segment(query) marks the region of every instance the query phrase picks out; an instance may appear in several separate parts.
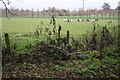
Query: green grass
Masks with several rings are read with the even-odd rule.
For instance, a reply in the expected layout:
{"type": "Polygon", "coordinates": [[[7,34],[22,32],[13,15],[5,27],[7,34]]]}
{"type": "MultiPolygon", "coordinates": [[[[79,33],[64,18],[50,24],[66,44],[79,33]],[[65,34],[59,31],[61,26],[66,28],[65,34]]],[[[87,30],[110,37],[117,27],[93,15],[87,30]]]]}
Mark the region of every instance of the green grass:
{"type": "MultiPolygon", "coordinates": [[[[5,18],[3,18],[2,31],[4,33],[10,33],[15,34],[13,33],[20,34],[34,32],[35,30],[38,26],[39,25],[41,27],[49,27],[51,29],[53,28],[52,24],[51,26],[48,26],[50,21],[50,19],[48,18],[11,18],[10,20],[5,18]],[[44,25],[41,24],[41,22],[42,20],[44,25]]],[[[75,19],[73,19],[73,22],[69,23],[68,22],[64,22],[63,19],[56,19],[57,26],[57,28],[59,23],[62,27],[62,34],[66,34],[66,31],[69,30],[72,35],[79,35],[83,34],[87,31],[92,31],[90,30],[94,27],[93,26],[92,22],[77,22],[77,20],[75,19]]],[[[109,20],[101,20],[97,22],[97,23],[101,25],[105,25],[107,21],[111,21],[109,20]]],[[[117,20],[112,20],[113,22],[113,24],[117,25],[117,23],[118,25],[117,20]]]]}
{"type": "MultiPolygon", "coordinates": [[[[50,18],[14,18],[6,19],[8,18],[3,18],[2,21],[2,32],[4,36],[4,33],[9,33],[11,45],[11,47],[14,47],[15,43],[18,51],[22,50],[22,51],[26,50],[26,47],[29,47],[29,44],[34,45],[35,45],[35,43],[42,40],[46,40],[46,37],[44,35],[40,35],[40,37],[38,38],[35,37],[33,33],[33,31],[34,33],[39,24],[39,27],[45,28],[46,27],[50,28],[51,32],[53,28],[53,25],[49,25],[50,21],[50,18]],[[41,22],[42,20],[43,24],[41,24],[41,22]]],[[[78,22],[75,18],[71,23],[67,22],[63,22],[65,21],[62,19],[58,19],[57,17],[56,22],[57,26],[57,30],[58,28],[59,23],[62,27],[61,34],[62,35],[66,36],[65,35],[68,29],[70,32],[70,37],[76,37],[77,39],[78,35],[80,38],[80,36],[88,31],[92,31],[93,25],[93,23],[91,22],[78,22]]],[[[107,21],[111,21],[109,20],[100,20],[97,22],[95,22],[101,25],[102,26],[104,26],[105,25],[107,21]]],[[[118,23],[118,21],[116,20],[112,20],[113,21],[113,25],[117,25],[118,23]]],[[[4,37],[2,37],[3,43],[3,49],[5,46],[5,42],[4,37]]]]}

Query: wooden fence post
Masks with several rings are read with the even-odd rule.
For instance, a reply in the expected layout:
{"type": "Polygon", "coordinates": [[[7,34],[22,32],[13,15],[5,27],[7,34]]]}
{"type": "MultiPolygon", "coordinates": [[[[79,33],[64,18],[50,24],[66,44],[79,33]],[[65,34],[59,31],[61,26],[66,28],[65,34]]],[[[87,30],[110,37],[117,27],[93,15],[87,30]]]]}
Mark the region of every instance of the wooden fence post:
{"type": "Polygon", "coordinates": [[[105,44],[104,44],[105,32],[105,27],[102,28],[100,43],[100,50],[99,48],[100,56],[100,61],[104,56],[103,52],[104,48],[105,44]]]}
{"type": "Polygon", "coordinates": [[[58,44],[60,47],[60,32],[62,28],[60,24],[59,26],[58,33],[58,44]]]}
{"type": "Polygon", "coordinates": [[[10,42],[8,33],[6,33],[5,35],[4,33],[6,45],[6,52],[8,53],[12,52],[10,50],[10,42]]]}
{"type": "Polygon", "coordinates": [[[69,31],[67,29],[67,43],[69,43],[69,31]]]}
{"type": "Polygon", "coordinates": [[[119,50],[117,50],[119,54],[120,52],[120,24],[119,22],[118,29],[118,42],[117,40],[118,44],[117,45],[118,49],[119,50]]]}

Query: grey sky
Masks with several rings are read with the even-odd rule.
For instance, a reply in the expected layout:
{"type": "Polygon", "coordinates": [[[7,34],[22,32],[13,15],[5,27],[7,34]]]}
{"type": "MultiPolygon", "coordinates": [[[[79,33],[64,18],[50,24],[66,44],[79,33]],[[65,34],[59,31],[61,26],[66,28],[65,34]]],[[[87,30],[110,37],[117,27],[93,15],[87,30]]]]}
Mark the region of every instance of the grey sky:
{"type": "MultiPolygon", "coordinates": [[[[64,9],[62,8],[72,10],[77,10],[83,7],[83,2],[82,2],[83,0],[11,0],[11,4],[7,7],[12,8],[10,7],[15,8],[17,8],[22,9],[20,8],[25,9],[29,9],[33,8],[35,10],[40,9],[38,10],[42,10],[43,8],[47,9],[45,8],[52,7],[56,7],[58,9],[64,9]]],[[[109,3],[112,9],[116,8],[118,5],[119,0],[84,0],[85,6],[85,9],[91,9],[95,8],[97,9],[101,9],[101,6],[104,5],[102,4],[106,2],[109,3]]],[[[2,3],[0,3],[0,8],[3,8],[4,7],[2,3]]]]}

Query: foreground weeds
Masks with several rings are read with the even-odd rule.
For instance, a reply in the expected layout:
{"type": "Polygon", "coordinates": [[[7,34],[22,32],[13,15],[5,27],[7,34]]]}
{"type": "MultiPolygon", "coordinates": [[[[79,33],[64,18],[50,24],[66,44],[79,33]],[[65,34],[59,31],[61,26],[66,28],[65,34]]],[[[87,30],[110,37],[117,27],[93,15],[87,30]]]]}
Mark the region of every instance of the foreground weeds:
{"type": "MultiPolygon", "coordinates": [[[[120,57],[120,53],[118,43],[118,26],[115,26],[111,24],[107,24],[103,26],[100,25],[96,23],[93,23],[93,29],[91,32],[87,32],[84,35],[76,37],[70,35],[70,31],[68,30],[66,31],[66,35],[61,35],[62,27],[60,24],[57,28],[55,19],[52,15],[49,26],[54,26],[52,30],[47,27],[43,28],[38,26],[33,34],[32,32],[29,36],[28,34],[21,37],[19,34],[17,41],[15,37],[11,37],[13,38],[12,40],[10,35],[10,38],[11,42],[12,42],[10,46],[11,51],[8,53],[6,43],[3,43],[3,51],[2,49],[3,57],[3,78],[26,78],[24,77],[31,78],[119,78],[120,76],[120,63],[119,65],[120,57]],[[18,44],[22,44],[19,47],[18,44]],[[108,27],[111,26],[110,28],[108,27]]],[[[2,42],[6,41],[4,38],[2,42]]],[[[40,23],[43,24],[43,22],[40,23]]]]}

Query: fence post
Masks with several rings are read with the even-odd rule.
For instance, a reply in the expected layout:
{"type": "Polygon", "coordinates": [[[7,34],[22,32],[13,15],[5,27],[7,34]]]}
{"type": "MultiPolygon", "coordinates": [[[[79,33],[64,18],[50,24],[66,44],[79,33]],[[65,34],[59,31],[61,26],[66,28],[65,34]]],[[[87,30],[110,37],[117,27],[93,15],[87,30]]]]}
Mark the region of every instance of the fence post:
{"type": "Polygon", "coordinates": [[[101,34],[100,45],[99,44],[100,48],[99,50],[100,54],[100,58],[101,60],[104,56],[103,51],[105,45],[104,44],[105,32],[105,27],[103,27],[102,30],[101,34]]]}
{"type": "Polygon", "coordinates": [[[120,52],[120,23],[118,26],[118,42],[117,40],[118,44],[117,45],[118,49],[119,50],[117,50],[119,54],[120,52]]]}
{"type": "Polygon", "coordinates": [[[58,30],[58,44],[60,47],[60,32],[62,28],[60,24],[58,30]]]}
{"type": "Polygon", "coordinates": [[[6,52],[8,53],[12,52],[10,50],[10,42],[8,33],[6,33],[5,35],[4,33],[6,45],[6,52]]]}
{"type": "Polygon", "coordinates": [[[69,38],[70,34],[69,36],[69,31],[67,29],[67,43],[69,43],[69,38]]]}

